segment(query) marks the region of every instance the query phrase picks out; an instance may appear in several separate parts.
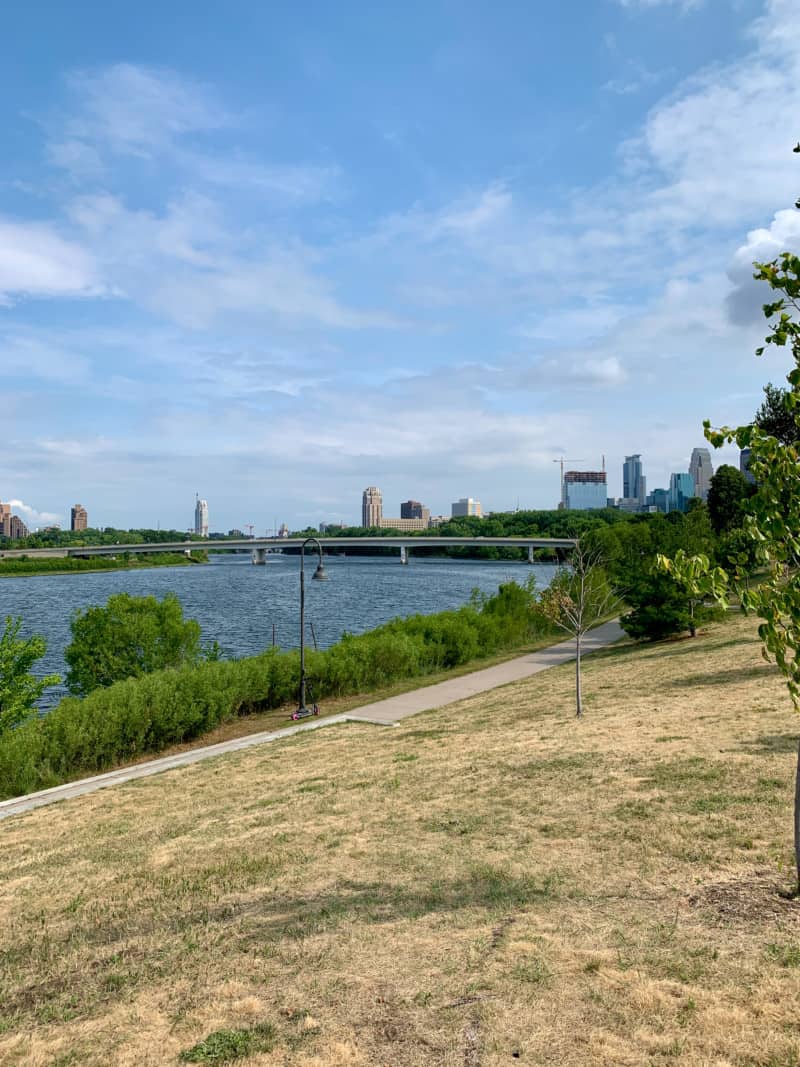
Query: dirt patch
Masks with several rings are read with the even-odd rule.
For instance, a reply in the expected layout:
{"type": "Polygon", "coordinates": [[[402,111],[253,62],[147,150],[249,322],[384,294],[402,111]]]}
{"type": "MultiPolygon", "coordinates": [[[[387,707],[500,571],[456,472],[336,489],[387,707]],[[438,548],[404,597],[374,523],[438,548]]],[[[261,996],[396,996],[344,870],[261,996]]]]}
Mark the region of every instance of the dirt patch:
{"type": "Polygon", "coordinates": [[[800,898],[790,895],[789,879],[771,870],[762,869],[746,872],[732,879],[710,884],[699,889],[688,898],[690,905],[714,912],[722,922],[753,925],[760,923],[800,926],[800,898]]]}

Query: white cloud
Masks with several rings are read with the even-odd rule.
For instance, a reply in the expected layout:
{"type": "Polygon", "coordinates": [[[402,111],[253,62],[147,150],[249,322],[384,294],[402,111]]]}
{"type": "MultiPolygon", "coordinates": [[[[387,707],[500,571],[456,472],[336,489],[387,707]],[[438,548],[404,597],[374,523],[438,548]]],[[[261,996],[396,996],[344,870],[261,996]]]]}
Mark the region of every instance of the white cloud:
{"type": "Polygon", "coordinates": [[[65,296],[96,294],[98,290],[93,260],[82,246],[59,235],[52,225],[46,223],[18,222],[0,219],[0,300],[4,295],[65,296]]]}
{"type": "Polygon", "coordinates": [[[13,513],[22,513],[22,516],[29,527],[33,526],[46,525],[60,521],[61,515],[57,513],[45,511],[41,511],[29,505],[18,499],[12,499],[6,502],[10,507],[13,513]]]}
{"type": "Polygon", "coordinates": [[[645,10],[661,7],[677,7],[683,12],[688,12],[704,6],[706,0],[616,0],[623,8],[632,9],[641,9],[645,10]]]}

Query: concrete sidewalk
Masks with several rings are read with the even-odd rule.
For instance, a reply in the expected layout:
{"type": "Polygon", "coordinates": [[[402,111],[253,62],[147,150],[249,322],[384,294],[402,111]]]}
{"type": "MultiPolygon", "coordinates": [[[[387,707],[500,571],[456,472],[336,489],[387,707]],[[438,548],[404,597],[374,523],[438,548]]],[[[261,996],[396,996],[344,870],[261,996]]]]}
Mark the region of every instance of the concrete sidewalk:
{"type": "MultiPolygon", "coordinates": [[[[101,789],[185,766],[213,757],[331,725],[349,722],[362,722],[391,726],[410,716],[452,704],[482,692],[521,680],[548,668],[574,659],[574,640],[569,640],[488,668],[356,708],[349,712],[309,721],[272,731],[258,733],[150,761],[0,802],[0,819],[101,789]]],[[[584,640],[584,653],[588,654],[614,643],[625,635],[616,620],[595,628],[584,640]]]]}

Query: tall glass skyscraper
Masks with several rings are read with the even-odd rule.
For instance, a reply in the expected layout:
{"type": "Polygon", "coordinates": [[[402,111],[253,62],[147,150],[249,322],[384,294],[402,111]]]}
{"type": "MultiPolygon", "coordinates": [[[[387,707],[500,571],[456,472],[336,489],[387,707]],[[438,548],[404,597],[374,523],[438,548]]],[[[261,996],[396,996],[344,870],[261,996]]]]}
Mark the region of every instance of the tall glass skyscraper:
{"type": "Polygon", "coordinates": [[[642,472],[641,454],[626,456],[623,466],[623,498],[630,500],[636,500],[641,505],[645,504],[647,495],[646,490],[646,480],[642,472]]]}
{"type": "Polygon", "coordinates": [[[667,511],[687,511],[690,500],[696,496],[694,479],[689,472],[671,473],[667,505],[667,511]]]}

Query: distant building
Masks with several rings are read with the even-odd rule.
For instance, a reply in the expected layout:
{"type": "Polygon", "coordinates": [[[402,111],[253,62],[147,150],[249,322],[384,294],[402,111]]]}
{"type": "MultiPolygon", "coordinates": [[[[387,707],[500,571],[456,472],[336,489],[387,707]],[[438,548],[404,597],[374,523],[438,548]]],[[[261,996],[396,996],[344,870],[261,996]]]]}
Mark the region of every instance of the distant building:
{"type": "Polygon", "coordinates": [[[198,494],[196,498],[194,529],[195,534],[204,537],[208,537],[209,524],[208,519],[208,505],[206,500],[200,499],[198,494]]]}
{"type": "Polygon", "coordinates": [[[227,536],[233,538],[242,539],[245,537],[244,532],[237,528],[228,530],[227,536]]]}
{"type": "Polygon", "coordinates": [[[637,513],[643,510],[645,506],[638,498],[619,498],[616,502],[615,506],[620,510],[629,513],[637,513]]]}
{"type": "Polygon", "coordinates": [[[739,469],[749,484],[755,484],[755,478],[750,470],[751,448],[745,448],[740,451],[739,464],[739,469]]]}
{"type": "Polygon", "coordinates": [[[85,508],[80,504],[75,504],[71,509],[71,531],[79,531],[88,529],[88,514],[85,508]]]}
{"type": "Polygon", "coordinates": [[[400,514],[402,519],[423,519],[427,524],[430,518],[430,509],[418,501],[409,500],[401,503],[400,514]]]}
{"type": "Polygon", "coordinates": [[[282,523],[278,531],[278,537],[283,538],[288,538],[290,532],[288,527],[286,523],[282,523]]]}
{"type": "Polygon", "coordinates": [[[11,513],[10,505],[0,502],[0,534],[6,536],[10,536],[6,531],[6,524],[10,523],[11,513]]]}
{"type": "Polygon", "coordinates": [[[667,510],[687,512],[690,500],[696,497],[694,478],[691,473],[683,472],[670,474],[670,485],[668,493],[667,510]]]}
{"type": "Polygon", "coordinates": [[[425,530],[429,528],[429,519],[417,518],[401,518],[381,517],[379,527],[385,529],[395,529],[401,532],[407,532],[425,530]]]}
{"type": "Polygon", "coordinates": [[[451,520],[446,516],[440,515],[438,516],[431,516],[429,520],[429,528],[433,528],[438,527],[445,524],[451,520]]]}
{"type": "Polygon", "coordinates": [[[346,528],[345,524],[341,522],[323,522],[325,521],[319,523],[319,533],[322,534],[335,531],[340,531],[346,528]]]}
{"type": "Polygon", "coordinates": [[[655,488],[647,497],[646,506],[659,512],[666,513],[668,510],[668,505],[669,493],[667,489],[659,488],[655,488]]]}
{"type": "Polygon", "coordinates": [[[690,459],[689,472],[692,477],[695,491],[694,495],[705,501],[708,496],[713,469],[710,452],[707,448],[694,448],[690,459]]]}
{"type": "Polygon", "coordinates": [[[362,496],[362,527],[366,528],[379,527],[381,524],[382,512],[382,494],[379,488],[371,486],[365,489],[362,496]]]}
{"type": "Polygon", "coordinates": [[[451,518],[469,516],[482,517],[482,510],[480,502],[471,498],[462,498],[451,505],[451,518]]]}
{"type": "Polygon", "coordinates": [[[28,529],[23,521],[17,515],[11,515],[4,525],[5,535],[11,539],[19,539],[27,537],[29,533],[28,529]]]}
{"type": "Polygon", "coordinates": [[[591,471],[587,472],[567,471],[564,475],[563,491],[565,508],[572,510],[585,510],[602,509],[607,506],[607,477],[605,471],[591,471]]]}
{"type": "Polygon", "coordinates": [[[627,501],[636,501],[640,507],[645,505],[647,496],[646,487],[646,479],[642,472],[641,454],[626,456],[623,466],[623,499],[627,501]]]}

